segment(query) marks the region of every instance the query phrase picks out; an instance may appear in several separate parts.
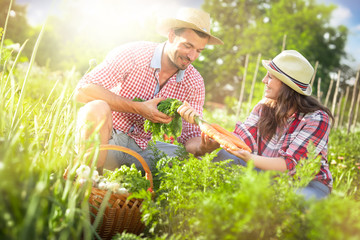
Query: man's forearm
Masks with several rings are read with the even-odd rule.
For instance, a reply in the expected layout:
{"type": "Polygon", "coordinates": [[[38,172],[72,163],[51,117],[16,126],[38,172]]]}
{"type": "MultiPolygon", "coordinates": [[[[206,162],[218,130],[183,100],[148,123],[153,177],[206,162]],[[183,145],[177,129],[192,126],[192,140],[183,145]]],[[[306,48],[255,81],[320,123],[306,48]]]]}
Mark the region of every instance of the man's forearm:
{"type": "Polygon", "coordinates": [[[95,100],[101,100],[106,101],[109,105],[112,111],[123,112],[127,112],[139,114],[139,103],[130,100],[119,96],[106,89],[105,89],[101,86],[99,86],[94,84],[90,84],[80,89],[79,88],[75,95],[77,101],[85,103],[95,100]]]}

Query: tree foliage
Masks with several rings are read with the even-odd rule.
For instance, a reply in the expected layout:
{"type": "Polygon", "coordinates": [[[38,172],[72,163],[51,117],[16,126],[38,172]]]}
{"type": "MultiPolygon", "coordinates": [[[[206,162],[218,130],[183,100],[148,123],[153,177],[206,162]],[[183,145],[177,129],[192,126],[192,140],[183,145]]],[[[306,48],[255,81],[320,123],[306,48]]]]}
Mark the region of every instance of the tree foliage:
{"type": "MultiPolygon", "coordinates": [[[[65,1],[57,5],[57,15],[51,15],[46,19],[45,31],[40,45],[38,50],[36,62],[40,65],[49,67],[52,70],[67,70],[74,67],[81,72],[85,72],[89,65],[89,60],[95,58],[100,62],[110,50],[126,42],[140,40],[159,40],[161,37],[156,34],[155,27],[156,16],[152,16],[142,25],[136,22],[119,22],[114,18],[122,13],[120,10],[115,7],[109,8],[110,4],[106,3],[102,4],[103,8],[97,9],[92,16],[76,1],[65,1]]],[[[24,51],[25,55],[30,58],[32,50],[43,23],[36,26],[29,25],[27,19],[27,5],[19,4],[14,0],[11,8],[12,12],[7,28],[6,38],[12,39],[13,42],[22,44],[27,38],[29,41],[24,51]]],[[[0,27],[4,26],[9,7],[10,0],[0,0],[0,27]]],[[[124,6],[120,2],[117,6],[124,6]]]]}
{"type": "MultiPolygon", "coordinates": [[[[16,4],[16,1],[13,1],[11,12],[8,22],[6,36],[6,38],[12,39],[13,41],[21,44],[28,38],[31,33],[31,29],[26,17],[27,11],[27,6],[23,5],[16,4]]],[[[0,0],[0,27],[4,28],[7,15],[8,15],[10,0],[0,0]]]]}
{"type": "MultiPolygon", "coordinates": [[[[202,52],[200,59],[194,62],[195,66],[204,77],[208,101],[226,102],[232,105],[237,100],[243,80],[245,59],[246,54],[250,54],[249,60],[246,89],[244,99],[249,96],[250,86],[253,75],[258,54],[262,53],[262,59],[270,59],[282,51],[284,38],[286,41],[285,48],[298,50],[309,59],[313,66],[318,61],[317,76],[322,78],[322,89],[327,89],[330,82],[329,71],[335,72],[339,69],[349,72],[349,68],[340,65],[340,59],[346,56],[344,49],[348,33],[348,29],[344,26],[334,27],[330,26],[330,18],[335,6],[315,3],[315,0],[204,0],[203,9],[211,14],[213,22],[212,33],[224,41],[224,46],[211,46],[202,52]]],[[[95,58],[100,62],[111,49],[125,42],[140,40],[159,41],[165,40],[155,32],[156,16],[150,17],[142,26],[132,21],[125,24],[114,21],[114,17],[120,14],[118,10],[105,8],[95,12],[92,20],[88,17],[80,6],[66,2],[58,8],[62,15],[50,16],[47,21],[46,28],[38,52],[36,61],[40,65],[49,67],[53,70],[68,70],[75,66],[80,72],[85,72],[88,67],[89,60],[95,58]]],[[[30,39],[23,52],[29,58],[41,27],[29,25],[26,18],[27,6],[18,4],[14,0],[7,30],[6,37],[13,40],[13,42],[22,44],[26,39],[30,39]]],[[[10,0],[0,0],[0,28],[4,25],[9,6],[10,0]]],[[[260,65],[259,72],[257,76],[256,93],[252,102],[257,102],[262,94],[262,85],[259,80],[263,77],[265,71],[260,65]]],[[[314,94],[318,85],[314,85],[314,94]]],[[[342,76],[350,75],[345,72],[342,76]]]]}
{"type": "MultiPolygon", "coordinates": [[[[326,77],[330,71],[340,67],[340,59],[346,55],[344,49],[348,31],[345,26],[333,27],[329,25],[331,14],[335,7],[317,3],[313,0],[205,0],[203,8],[210,13],[213,20],[213,33],[221,38],[225,44],[205,53],[205,64],[202,70],[203,75],[206,80],[207,92],[212,92],[211,99],[221,101],[226,96],[231,95],[236,96],[241,84],[244,68],[245,55],[250,53],[249,69],[255,69],[250,66],[255,64],[257,54],[262,53],[262,59],[271,59],[281,52],[283,45],[283,40],[286,39],[285,49],[295,49],[302,53],[314,66],[316,61],[319,61],[317,76],[322,76],[326,85],[330,81],[326,77]],[[232,85],[236,91],[218,91],[219,88],[228,84],[232,85]]],[[[257,78],[262,79],[262,71],[257,78]]]]}
{"type": "Polygon", "coordinates": [[[48,19],[43,41],[39,51],[39,62],[43,65],[47,64],[52,69],[68,69],[74,67],[84,73],[89,66],[89,60],[94,58],[100,63],[108,52],[114,48],[122,44],[130,41],[145,40],[152,40],[152,36],[156,35],[154,28],[155,15],[141,26],[136,22],[127,22],[126,24],[119,22],[117,17],[122,14],[123,10],[115,8],[125,4],[117,3],[116,7],[110,8],[111,4],[107,2],[101,5],[102,7],[98,9],[91,15],[83,8],[81,4],[71,1],[65,1],[58,7],[62,14],[58,16],[52,16],[48,19]],[[151,31],[153,35],[146,35],[151,31]]]}

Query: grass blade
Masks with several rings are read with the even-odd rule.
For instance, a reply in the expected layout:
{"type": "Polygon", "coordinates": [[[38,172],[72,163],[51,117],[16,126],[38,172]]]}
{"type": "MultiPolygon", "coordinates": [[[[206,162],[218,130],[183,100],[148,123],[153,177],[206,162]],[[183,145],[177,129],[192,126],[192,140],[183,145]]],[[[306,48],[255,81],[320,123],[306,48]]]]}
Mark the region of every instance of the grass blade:
{"type": "Polygon", "coordinates": [[[23,96],[24,98],[26,84],[29,77],[32,66],[35,60],[37,51],[42,37],[43,35],[46,23],[46,21],[43,25],[36,42],[34,48],[30,61],[28,69],[24,80],[20,95],[16,109],[14,114],[13,119],[11,126],[10,135],[9,137],[11,137],[11,135],[15,121],[16,121],[17,117],[20,107],[22,104],[23,96]]]}

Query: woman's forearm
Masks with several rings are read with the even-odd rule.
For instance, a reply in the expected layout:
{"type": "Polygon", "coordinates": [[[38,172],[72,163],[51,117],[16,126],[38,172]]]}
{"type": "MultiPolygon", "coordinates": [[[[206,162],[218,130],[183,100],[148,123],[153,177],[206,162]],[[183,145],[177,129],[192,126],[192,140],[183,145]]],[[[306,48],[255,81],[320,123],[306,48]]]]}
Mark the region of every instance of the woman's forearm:
{"type": "Polygon", "coordinates": [[[283,172],[287,170],[285,159],[281,157],[274,158],[270,157],[265,157],[251,154],[252,158],[251,156],[250,161],[253,161],[255,167],[259,168],[263,170],[270,170],[281,171],[283,172]]]}

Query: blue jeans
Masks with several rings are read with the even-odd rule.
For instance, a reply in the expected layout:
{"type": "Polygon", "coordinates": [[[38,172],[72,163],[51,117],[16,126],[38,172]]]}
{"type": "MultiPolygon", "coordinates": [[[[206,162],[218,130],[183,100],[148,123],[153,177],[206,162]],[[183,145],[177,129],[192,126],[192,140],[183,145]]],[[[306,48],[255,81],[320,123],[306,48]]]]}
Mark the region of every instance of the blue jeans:
{"type": "MultiPolygon", "coordinates": [[[[153,171],[156,163],[152,162],[153,157],[153,153],[152,149],[148,146],[145,150],[141,149],[134,140],[126,134],[122,132],[112,133],[112,137],[109,141],[109,144],[113,145],[122,146],[130,149],[136,152],[142,156],[147,163],[151,171],[153,171]]],[[[126,153],[118,151],[112,150],[108,150],[107,157],[104,166],[105,169],[113,170],[120,167],[122,165],[126,165],[130,166],[133,162],[138,169],[143,169],[141,163],[136,159],[132,156],[126,153]]],[[[156,142],[155,147],[163,152],[167,155],[171,157],[175,157],[176,155],[175,153],[178,148],[177,145],[161,142],[156,142]]]]}
{"type": "MultiPolygon", "coordinates": [[[[307,200],[314,197],[316,199],[320,199],[324,198],[330,194],[330,189],[324,184],[316,180],[312,180],[306,187],[297,189],[296,193],[304,196],[306,200],[307,200]]],[[[231,154],[226,151],[222,149],[218,153],[217,158],[216,156],[213,160],[214,162],[218,162],[230,159],[235,160],[229,164],[235,164],[244,166],[248,166],[246,162],[240,158],[236,157],[235,155],[231,154]]],[[[261,169],[257,168],[255,168],[255,170],[259,171],[263,171],[261,169]]]]}
{"type": "Polygon", "coordinates": [[[303,195],[305,198],[307,200],[311,198],[320,199],[327,197],[330,193],[330,189],[324,184],[319,181],[315,180],[312,180],[306,187],[297,189],[296,193],[300,195],[303,195]]]}

